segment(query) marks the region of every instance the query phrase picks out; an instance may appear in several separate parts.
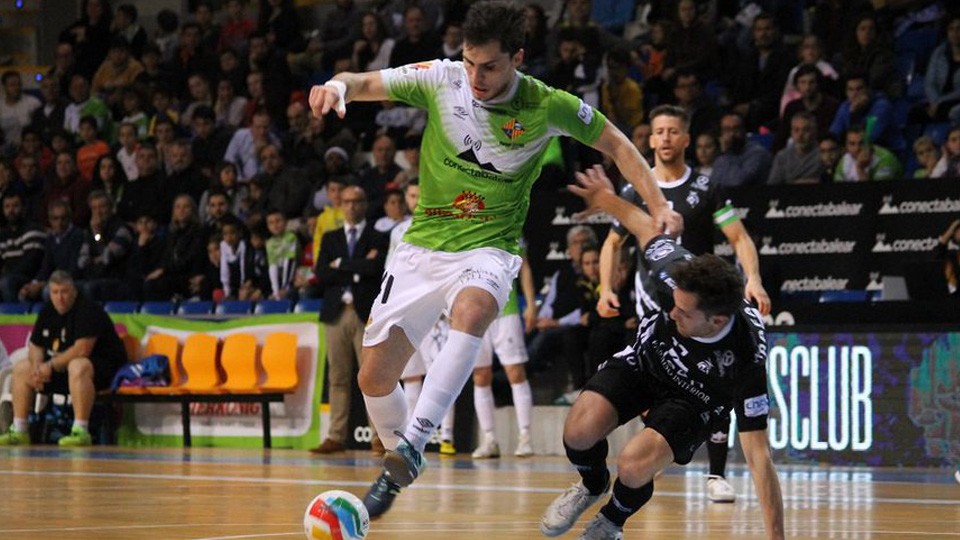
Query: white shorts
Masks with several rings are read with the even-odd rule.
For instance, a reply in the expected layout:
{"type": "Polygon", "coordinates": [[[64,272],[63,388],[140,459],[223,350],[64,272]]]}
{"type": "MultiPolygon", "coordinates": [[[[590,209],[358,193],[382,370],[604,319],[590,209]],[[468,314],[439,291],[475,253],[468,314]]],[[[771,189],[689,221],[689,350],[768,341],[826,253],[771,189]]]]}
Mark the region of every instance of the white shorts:
{"type": "Polygon", "coordinates": [[[463,252],[440,252],[403,242],[397,248],[386,269],[380,291],[373,304],[363,340],[364,346],[374,346],[386,340],[392,327],[398,326],[412,344],[420,344],[442,313],[448,313],[456,297],[463,288],[476,287],[488,291],[496,300],[498,310],[502,310],[508,298],[521,264],[521,258],[496,248],[480,248],[463,252]]]}
{"type": "Polygon", "coordinates": [[[524,339],[523,325],[519,314],[512,314],[499,317],[491,324],[483,338],[479,352],[476,367],[488,367],[492,365],[494,351],[502,365],[516,365],[528,362],[528,357],[524,339]]]}
{"type": "Polygon", "coordinates": [[[401,378],[406,379],[423,376],[436,360],[440,351],[445,343],[449,329],[449,322],[445,317],[441,317],[437,322],[430,330],[427,336],[421,341],[420,345],[409,360],[402,374],[401,378]]]}

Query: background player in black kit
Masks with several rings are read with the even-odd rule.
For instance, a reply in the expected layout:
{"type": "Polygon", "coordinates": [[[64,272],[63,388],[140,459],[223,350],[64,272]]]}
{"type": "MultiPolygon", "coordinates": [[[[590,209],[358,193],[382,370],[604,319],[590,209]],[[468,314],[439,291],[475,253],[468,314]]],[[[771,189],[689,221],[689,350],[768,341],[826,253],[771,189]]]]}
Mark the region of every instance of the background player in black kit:
{"type": "Polygon", "coordinates": [[[571,410],[564,427],[564,445],[569,459],[583,479],[551,503],[541,520],[541,532],[552,537],[566,532],[586,509],[608,491],[611,483],[606,463],[607,449],[606,436],[619,425],[645,412],[645,426],[625,447],[618,458],[618,477],[613,484],[613,496],[589,524],[580,539],[621,539],[623,523],[652,498],[654,474],[672,463],[687,464],[708,435],[711,420],[732,408],[737,411],[741,443],[761,503],[768,539],[784,538],[782,496],[770,452],[766,430],[768,409],[765,333],[760,313],[744,301],[742,280],[734,267],[710,254],[695,257],[669,237],[660,236],[648,214],[617,196],[600,168],[577,174],[578,186],[571,186],[571,191],[584,198],[590,210],[602,210],[612,215],[640,240],[655,288],[639,326],[636,343],[607,362],[589,382],[571,410]]]}
{"type": "MultiPolygon", "coordinates": [[[[651,127],[650,146],[654,150],[655,166],[652,171],[659,186],[671,207],[684,217],[684,231],[678,242],[694,255],[713,252],[715,227],[721,231],[735,252],[745,279],[745,297],[754,303],[764,317],[770,312],[770,299],[762,284],[757,249],[749,234],[720,187],[708,177],[690,168],[684,161],[685,152],[690,143],[688,114],[679,106],[663,105],[652,109],[650,116],[651,127]]],[[[714,502],[734,502],[737,493],[725,479],[725,468],[728,452],[729,415],[722,415],[713,420],[707,445],[711,468],[707,480],[707,497],[714,502]]],[[[603,318],[617,316],[619,307],[616,294],[612,292],[610,285],[614,262],[618,260],[622,248],[630,233],[618,222],[611,228],[601,250],[600,293],[597,311],[603,318]]],[[[651,280],[642,250],[638,250],[636,281],[637,315],[644,314],[643,298],[652,289],[651,280]]],[[[642,208],[645,204],[629,184],[621,193],[621,197],[642,208]]]]}

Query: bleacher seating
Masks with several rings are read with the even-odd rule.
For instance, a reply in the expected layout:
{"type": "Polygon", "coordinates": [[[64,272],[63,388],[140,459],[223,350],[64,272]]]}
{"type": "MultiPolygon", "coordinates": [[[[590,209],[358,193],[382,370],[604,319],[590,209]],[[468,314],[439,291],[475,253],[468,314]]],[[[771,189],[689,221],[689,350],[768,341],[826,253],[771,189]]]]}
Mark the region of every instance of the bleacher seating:
{"type": "Polygon", "coordinates": [[[254,305],[251,301],[243,300],[225,300],[218,304],[215,309],[215,313],[221,315],[241,315],[250,314],[254,305]]]}
{"type": "Polygon", "coordinates": [[[162,301],[149,301],[143,303],[140,307],[140,313],[158,315],[173,315],[176,309],[176,305],[174,302],[162,301]]]}
{"type": "Polygon", "coordinates": [[[18,302],[2,302],[0,305],[0,314],[13,315],[19,315],[26,314],[29,312],[31,305],[26,303],[18,302]]]}
{"type": "Polygon", "coordinates": [[[283,299],[278,300],[262,300],[257,303],[254,309],[254,314],[282,314],[291,312],[292,308],[291,300],[283,299]]]}
{"type": "Polygon", "coordinates": [[[187,301],[180,304],[177,310],[177,314],[182,315],[208,315],[212,313],[214,305],[212,301],[187,301]]]}
{"type": "Polygon", "coordinates": [[[104,304],[104,308],[107,313],[122,314],[130,314],[137,313],[139,306],[137,302],[129,301],[111,301],[104,304]]]}
{"type": "Polygon", "coordinates": [[[308,312],[315,313],[319,313],[323,303],[322,299],[301,299],[295,307],[294,312],[299,313],[308,312]]]}

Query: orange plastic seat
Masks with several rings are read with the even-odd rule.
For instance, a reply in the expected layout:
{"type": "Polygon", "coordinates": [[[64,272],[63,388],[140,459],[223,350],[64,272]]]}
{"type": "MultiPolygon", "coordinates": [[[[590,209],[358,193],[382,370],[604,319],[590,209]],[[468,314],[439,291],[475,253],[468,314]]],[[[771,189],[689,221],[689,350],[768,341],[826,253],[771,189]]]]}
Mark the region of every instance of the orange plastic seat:
{"type": "Polygon", "coordinates": [[[257,367],[257,341],[255,335],[244,333],[237,333],[228,336],[224,341],[220,357],[222,366],[225,373],[226,379],[220,387],[222,391],[235,393],[254,392],[258,391],[259,373],[257,367]]]}
{"type": "Polygon", "coordinates": [[[181,379],[180,384],[168,387],[155,387],[149,388],[149,393],[154,394],[185,393],[203,393],[218,392],[217,388],[222,382],[218,365],[218,339],[212,335],[196,333],[189,336],[185,341],[181,357],[183,372],[181,376],[186,375],[185,381],[181,379]]]}
{"type": "Polygon", "coordinates": [[[260,389],[266,392],[277,392],[288,393],[296,391],[299,381],[299,375],[297,369],[297,338],[295,334],[284,332],[277,332],[267,335],[261,353],[261,362],[266,378],[260,389]]]}
{"type": "MultiPolygon", "coordinates": [[[[137,361],[146,356],[160,354],[167,356],[169,362],[171,377],[170,386],[176,386],[182,378],[178,363],[179,343],[175,336],[163,334],[152,334],[149,338],[146,345],[142,350],[142,354],[134,353],[134,356],[130,356],[132,347],[140,348],[139,340],[129,334],[122,337],[130,361],[137,361]]],[[[152,393],[159,388],[169,389],[170,387],[122,387],[117,390],[117,394],[141,394],[152,393]]],[[[161,390],[157,393],[169,392],[167,390],[161,390]]]]}

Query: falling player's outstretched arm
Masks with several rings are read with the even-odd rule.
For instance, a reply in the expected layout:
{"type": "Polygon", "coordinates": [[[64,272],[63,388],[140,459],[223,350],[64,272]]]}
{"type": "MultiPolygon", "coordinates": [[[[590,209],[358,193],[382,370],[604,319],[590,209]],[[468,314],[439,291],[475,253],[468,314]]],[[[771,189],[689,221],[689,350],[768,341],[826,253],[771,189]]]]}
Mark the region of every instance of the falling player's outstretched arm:
{"type": "Polygon", "coordinates": [[[740,441],[761,505],[768,540],[784,540],[784,519],[783,504],[779,480],[771,457],[767,429],[752,431],[740,432],[740,441]]]}
{"type": "Polygon", "coordinates": [[[629,231],[636,236],[641,246],[646,246],[648,242],[663,231],[649,214],[630,202],[620,197],[615,193],[611,182],[600,166],[595,166],[576,174],[577,185],[569,185],[568,189],[585,200],[589,211],[598,210],[608,213],[618,220],[629,231]]]}
{"type": "Polygon", "coordinates": [[[650,210],[650,215],[654,218],[658,231],[667,233],[674,236],[679,236],[683,229],[683,219],[681,215],[670,208],[653,175],[652,170],[636,148],[619,129],[614,126],[611,122],[607,122],[598,138],[592,146],[596,149],[611,157],[619,170],[642,198],[650,210]]]}
{"type": "Polygon", "coordinates": [[[309,104],[314,116],[321,117],[333,109],[341,119],[345,114],[345,104],[354,101],[383,101],[389,99],[380,70],[360,73],[343,72],[335,75],[333,79],[322,85],[316,85],[311,88],[309,99],[309,104]]]}

